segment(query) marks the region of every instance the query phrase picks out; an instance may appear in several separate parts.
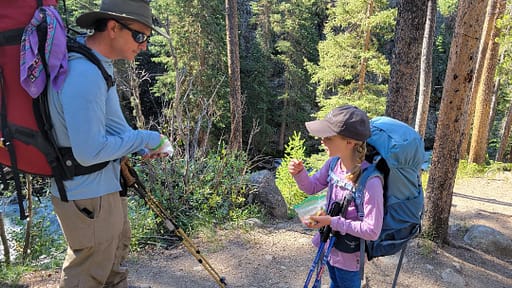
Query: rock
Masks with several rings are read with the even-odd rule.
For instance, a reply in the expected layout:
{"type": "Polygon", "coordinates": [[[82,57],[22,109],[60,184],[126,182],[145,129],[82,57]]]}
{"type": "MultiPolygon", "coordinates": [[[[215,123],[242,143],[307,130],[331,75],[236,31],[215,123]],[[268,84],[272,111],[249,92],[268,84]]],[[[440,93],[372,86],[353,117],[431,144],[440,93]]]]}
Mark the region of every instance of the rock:
{"type": "Polygon", "coordinates": [[[490,227],[483,225],[472,225],[464,237],[465,242],[472,247],[490,254],[497,257],[512,257],[512,240],[505,235],[498,231],[490,227]]]}
{"type": "Polygon", "coordinates": [[[250,178],[250,182],[256,190],[248,197],[249,203],[259,203],[268,211],[270,215],[278,219],[287,219],[288,215],[288,211],[286,203],[280,191],[275,183],[275,174],[268,170],[262,170],[251,174],[250,178]]]}
{"type": "Polygon", "coordinates": [[[255,218],[250,218],[244,221],[245,226],[246,225],[252,227],[262,227],[263,225],[263,224],[259,219],[255,218]]]}
{"type": "Polygon", "coordinates": [[[447,270],[443,271],[441,276],[443,280],[444,281],[451,284],[454,287],[465,287],[465,281],[461,275],[451,269],[445,269],[447,270]]]}

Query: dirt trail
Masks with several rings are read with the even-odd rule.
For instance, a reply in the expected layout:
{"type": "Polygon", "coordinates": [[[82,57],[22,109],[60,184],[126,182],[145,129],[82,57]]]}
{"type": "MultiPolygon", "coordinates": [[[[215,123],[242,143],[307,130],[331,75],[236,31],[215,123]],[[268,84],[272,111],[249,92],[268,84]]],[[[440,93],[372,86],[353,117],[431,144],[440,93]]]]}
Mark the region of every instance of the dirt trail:
{"type": "MultiPolygon", "coordinates": [[[[314,231],[306,229],[296,219],[252,228],[227,231],[218,231],[217,235],[207,238],[194,238],[194,242],[217,272],[226,278],[229,287],[260,288],[266,287],[281,288],[302,287],[316,251],[310,242],[314,231]]],[[[467,287],[484,287],[499,288],[512,287],[512,259],[500,259],[475,250],[452,247],[438,247],[427,241],[416,239],[409,244],[397,287],[425,288],[444,287],[450,288],[467,287]]],[[[494,228],[512,238],[512,173],[508,172],[489,178],[478,178],[464,179],[456,182],[450,221],[450,238],[456,243],[462,243],[462,232],[472,224],[483,224],[494,228]]],[[[218,287],[207,272],[182,245],[171,250],[155,249],[132,255],[128,265],[131,272],[130,277],[131,285],[156,288],[197,288],[218,287]]],[[[366,265],[366,274],[369,287],[391,287],[395,268],[398,260],[398,256],[389,256],[372,261],[366,265]]],[[[59,271],[45,271],[27,275],[23,282],[31,287],[55,287],[59,271]]],[[[328,276],[324,274],[322,287],[328,288],[328,276]]]]}

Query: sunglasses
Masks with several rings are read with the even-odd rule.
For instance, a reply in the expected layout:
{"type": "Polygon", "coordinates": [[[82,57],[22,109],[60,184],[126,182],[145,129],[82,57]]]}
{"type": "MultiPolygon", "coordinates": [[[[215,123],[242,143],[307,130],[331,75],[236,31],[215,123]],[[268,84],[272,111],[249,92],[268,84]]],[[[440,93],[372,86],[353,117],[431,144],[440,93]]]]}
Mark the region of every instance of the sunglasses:
{"type": "Polygon", "coordinates": [[[143,33],[139,31],[135,30],[131,28],[127,25],[117,20],[113,20],[122,26],[124,28],[131,32],[131,35],[133,39],[136,43],[141,44],[149,40],[150,36],[143,33]]]}

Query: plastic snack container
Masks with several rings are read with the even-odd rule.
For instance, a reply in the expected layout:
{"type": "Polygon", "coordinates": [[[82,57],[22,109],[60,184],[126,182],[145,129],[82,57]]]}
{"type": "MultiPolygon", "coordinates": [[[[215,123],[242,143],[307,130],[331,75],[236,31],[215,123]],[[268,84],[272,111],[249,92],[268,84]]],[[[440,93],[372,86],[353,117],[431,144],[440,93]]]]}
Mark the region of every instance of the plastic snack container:
{"type": "Polygon", "coordinates": [[[305,200],[298,204],[293,207],[299,218],[303,224],[307,226],[310,221],[309,216],[317,216],[325,213],[326,209],[326,197],[325,193],[319,194],[307,197],[305,200]]]}

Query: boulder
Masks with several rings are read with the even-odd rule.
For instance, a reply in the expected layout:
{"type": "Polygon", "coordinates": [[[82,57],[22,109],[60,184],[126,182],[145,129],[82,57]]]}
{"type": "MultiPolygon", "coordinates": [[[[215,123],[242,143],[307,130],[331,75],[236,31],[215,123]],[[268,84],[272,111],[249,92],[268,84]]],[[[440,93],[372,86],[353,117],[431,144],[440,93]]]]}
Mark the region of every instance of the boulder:
{"type": "Polygon", "coordinates": [[[287,205],[280,191],[275,183],[275,174],[268,170],[260,170],[250,175],[250,182],[254,191],[252,191],[248,198],[249,203],[258,203],[273,217],[284,220],[288,217],[287,205]]]}
{"type": "Polygon", "coordinates": [[[490,227],[483,225],[474,225],[469,228],[467,233],[465,234],[464,239],[465,242],[472,247],[490,254],[497,257],[504,256],[508,258],[512,258],[512,240],[502,233],[490,227]]]}

